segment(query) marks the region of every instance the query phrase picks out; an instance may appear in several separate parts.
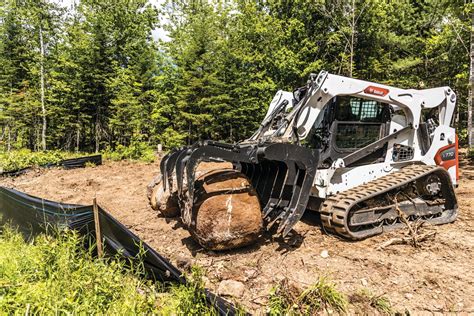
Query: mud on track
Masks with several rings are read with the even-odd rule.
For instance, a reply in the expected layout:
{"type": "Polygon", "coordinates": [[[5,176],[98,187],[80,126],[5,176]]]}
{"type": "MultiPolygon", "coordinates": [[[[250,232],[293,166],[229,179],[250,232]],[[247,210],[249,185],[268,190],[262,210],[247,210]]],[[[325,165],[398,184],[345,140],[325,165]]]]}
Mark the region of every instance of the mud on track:
{"type": "MultiPolygon", "coordinates": [[[[321,276],[327,276],[336,282],[339,290],[348,295],[367,289],[375,295],[384,295],[390,299],[394,310],[402,312],[408,310],[415,314],[426,313],[427,315],[455,311],[467,314],[474,312],[474,165],[463,160],[460,186],[457,190],[460,213],[456,223],[435,227],[437,234],[434,240],[424,243],[417,249],[407,245],[394,245],[382,250],[376,249],[381,243],[404,232],[396,232],[357,242],[348,242],[321,232],[316,216],[309,213],[294,227],[294,234],[285,240],[265,235],[257,245],[238,250],[219,253],[206,251],[193,241],[178,220],[168,220],[161,217],[149,207],[146,195],[146,185],[159,170],[159,163],[149,164],[129,162],[106,162],[102,166],[71,170],[54,169],[33,171],[19,177],[0,179],[0,185],[14,188],[40,197],[68,203],[90,204],[95,195],[102,206],[160,253],[181,267],[191,264],[198,264],[205,269],[207,287],[216,291],[221,280],[236,280],[246,284],[243,296],[235,299],[253,313],[263,314],[270,289],[281,280],[287,278],[304,288],[314,282],[321,276]],[[324,258],[320,255],[323,250],[327,250],[330,257],[324,258]]],[[[374,313],[370,306],[350,305],[350,313],[374,313]]]]}

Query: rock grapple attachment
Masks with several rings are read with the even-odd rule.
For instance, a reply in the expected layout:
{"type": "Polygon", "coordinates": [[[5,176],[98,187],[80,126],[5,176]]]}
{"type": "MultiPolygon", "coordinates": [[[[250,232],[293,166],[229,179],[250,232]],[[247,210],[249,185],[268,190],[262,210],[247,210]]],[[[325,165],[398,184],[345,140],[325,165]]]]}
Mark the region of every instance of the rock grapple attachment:
{"type": "Polygon", "coordinates": [[[233,145],[211,141],[207,141],[172,151],[162,159],[160,166],[164,190],[172,190],[176,187],[179,202],[182,212],[192,209],[195,202],[195,184],[197,167],[202,162],[229,162],[233,164],[234,168],[244,174],[249,180],[258,195],[262,209],[262,215],[268,227],[278,223],[278,232],[287,235],[302,216],[306,208],[313,183],[318,163],[318,153],[308,148],[288,143],[250,143],[233,145]],[[172,183],[175,174],[176,184],[172,183]]]}

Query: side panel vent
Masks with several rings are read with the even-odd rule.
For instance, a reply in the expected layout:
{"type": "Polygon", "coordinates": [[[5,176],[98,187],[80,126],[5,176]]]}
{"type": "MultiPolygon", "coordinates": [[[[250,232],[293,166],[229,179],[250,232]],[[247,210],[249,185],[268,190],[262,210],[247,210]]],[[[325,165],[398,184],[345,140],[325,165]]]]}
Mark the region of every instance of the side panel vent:
{"type": "Polygon", "coordinates": [[[394,144],[392,159],[395,162],[399,162],[412,160],[414,157],[414,151],[413,147],[408,146],[400,144],[394,144]]]}

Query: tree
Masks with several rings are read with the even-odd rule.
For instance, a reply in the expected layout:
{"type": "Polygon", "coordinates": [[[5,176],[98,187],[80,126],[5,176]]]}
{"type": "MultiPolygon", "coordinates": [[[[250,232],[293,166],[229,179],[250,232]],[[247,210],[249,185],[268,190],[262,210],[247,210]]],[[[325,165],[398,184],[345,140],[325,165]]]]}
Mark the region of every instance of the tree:
{"type": "Polygon", "coordinates": [[[467,124],[468,134],[468,144],[469,148],[474,148],[474,138],[472,122],[473,118],[472,116],[473,114],[474,90],[474,11],[471,14],[471,35],[470,40],[471,38],[470,47],[470,69],[469,82],[470,86],[468,104],[468,120],[467,124]]]}

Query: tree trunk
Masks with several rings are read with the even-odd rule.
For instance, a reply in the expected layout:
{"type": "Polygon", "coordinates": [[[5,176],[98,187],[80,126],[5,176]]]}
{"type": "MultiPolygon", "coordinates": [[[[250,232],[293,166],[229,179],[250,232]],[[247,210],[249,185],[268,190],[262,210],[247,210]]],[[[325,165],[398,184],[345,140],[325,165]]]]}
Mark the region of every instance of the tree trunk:
{"type": "Polygon", "coordinates": [[[468,121],[467,125],[468,133],[468,138],[469,148],[473,148],[474,144],[474,139],[472,121],[473,117],[472,109],[474,101],[474,44],[474,11],[471,15],[471,32],[470,55],[470,70],[469,83],[470,85],[468,101],[468,121]]]}
{"type": "Polygon", "coordinates": [[[10,152],[11,150],[11,131],[9,126],[7,126],[8,130],[8,135],[7,148],[7,152],[10,152]]]}
{"type": "Polygon", "coordinates": [[[76,132],[76,138],[75,151],[76,153],[79,152],[80,138],[80,132],[79,127],[78,125],[76,132]]]}
{"type": "Polygon", "coordinates": [[[95,125],[95,153],[98,153],[99,151],[99,145],[100,141],[99,132],[99,114],[97,113],[95,125]]]}
{"type": "Polygon", "coordinates": [[[350,53],[350,62],[349,77],[352,77],[353,69],[354,48],[355,34],[355,27],[356,29],[355,23],[356,25],[355,16],[355,0],[353,0],[352,3],[352,14],[351,33],[350,53]]]}
{"type": "Polygon", "coordinates": [[[42,119],[41,145],[42,149],[42,150],[46,150],[46,133],[47,123],[46,119],[45,100],[44,77],[44,51],[43,34],[41,25],[39,29],[40,51],[41,58],[40,61],[40,73],[41,97],[42,119]]]}

